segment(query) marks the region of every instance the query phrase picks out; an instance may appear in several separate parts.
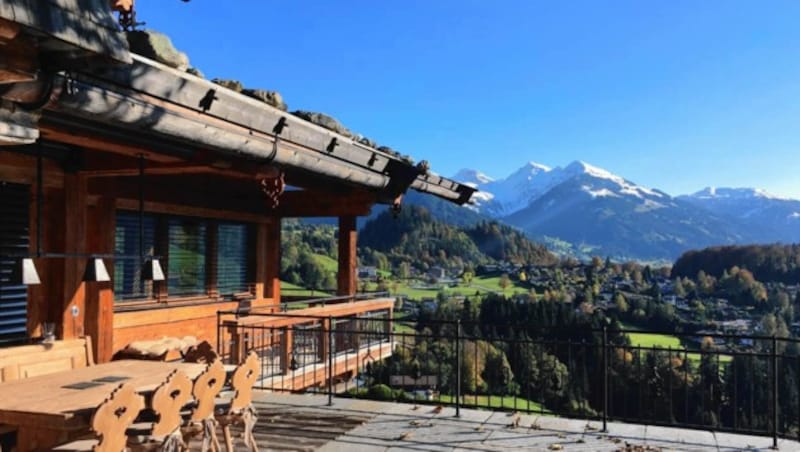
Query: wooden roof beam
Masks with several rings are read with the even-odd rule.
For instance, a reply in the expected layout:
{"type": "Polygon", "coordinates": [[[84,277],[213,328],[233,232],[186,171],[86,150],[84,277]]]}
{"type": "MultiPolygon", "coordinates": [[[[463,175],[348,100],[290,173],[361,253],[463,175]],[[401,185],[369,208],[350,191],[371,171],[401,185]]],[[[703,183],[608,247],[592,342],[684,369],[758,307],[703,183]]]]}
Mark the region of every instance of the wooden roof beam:
{"type": "MultiPolygon", "coordinates": [[[[166,163],[145,166],[146,175],[173,175],[206,174],[222,176],[227,178],[250,179],[274,178],[279,176],[280,172],[276,167],[265,165],[238,165],[234,167],[225,167],[215,162],[204,163],[189,161],[190,162],[166,163]]],[[[139,167],[125,167],[121,168],[87,169],[80,172],[88,178],[104,177],[131,177],[139,175],[139,167]]]]}
{"type": "Polygon", "coordinates": [[[136,145],[102,137],[90,133],[67,129],[42,121],[40,125],[41,134],[44,139],[76,146],[87,149],[103,152],[108,152],[122,155],[130,157],[137,157],[143,153],[148,160],[165,163],[181,161],[176,157],[158,153],[152,149],[136,145]]]}
{"type": "Polygon", "coordinates": [[[308,190],[298,190],[283,193],[280,198],[279,206],[269,214],[281,217],[328,217],[351,216],[368,216],[372,207],[377,201],[377,194],[361,190],[354,190],[344,193],[333,193],[308,190]]]}

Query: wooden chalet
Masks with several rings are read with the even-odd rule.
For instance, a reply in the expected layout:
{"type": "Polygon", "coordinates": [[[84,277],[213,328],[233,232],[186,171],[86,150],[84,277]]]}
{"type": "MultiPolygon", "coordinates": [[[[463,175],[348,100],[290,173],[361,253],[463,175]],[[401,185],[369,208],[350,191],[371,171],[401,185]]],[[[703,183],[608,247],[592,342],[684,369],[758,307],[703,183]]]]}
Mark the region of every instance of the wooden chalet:
{"type": "MultiPolygon", "coordinates": [[[[91,336],[96,362],[104,362],[132,341],[190,335],[216,343],[218,311],[236,309],[245,297],[254,310],[278,309],[281,297],[279,275],[282,218],[292,217],[333,217],[338,219],[338,295],[353,295],[356,291],[356,217],[367,215],[375,204],[399,205],[405,192],[412,189],[461,204],[468,201],[474,189],[436,175],[406,159],[375,149],[198,77],[131,53],[106,0],[21,1],[3,0],[0,9],[0,342],[34,342],[42,337],[44,324],[54,324],[56,339],[91,336]],[[41,284],[23,285],[23,264],[35,267],[41,284]],[[164,279],[146,277],[153,259],[159,261],[164,279]],[[111,278],[105,282],[95,260],[101,258],[111,278]]],[[[335,309],[348,315],[374,308],[374,301],[352,301],[335,309]]]]}

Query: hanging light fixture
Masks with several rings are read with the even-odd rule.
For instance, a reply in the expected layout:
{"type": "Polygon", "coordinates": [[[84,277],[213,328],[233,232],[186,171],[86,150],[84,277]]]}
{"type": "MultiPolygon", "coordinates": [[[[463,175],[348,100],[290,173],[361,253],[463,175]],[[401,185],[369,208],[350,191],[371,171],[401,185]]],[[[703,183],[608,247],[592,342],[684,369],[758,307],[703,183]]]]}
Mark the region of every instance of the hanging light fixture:
{"type": "Polygon", "coordinates": [[[82,281],[91,282],[106,282],[110,281],[110,277],[102,258],[93,257],[88,260],[82,281]]]}
{"type": "MultiPolygon", "coordinates": [[[[41,257],[42,221],[43,183],[43,149],[41,141],[39,139],[37,148],[36,179],[36,257],[41,257]]],[[[33,259],[29,257],[23,257],[16,266],[15,270],[18,271],[18,275],[14,275],[15,282],[24,285],[37,285],[42,284],[33,259]]]]}
{"type": "Polygon", "coordinates": [[[152,281],[163,281],[165,277],[158,258],[145,258],[144,245],[144,164],[145,166],[144,154],[139,154],[139,209],[138,213],[139,217],[139,255],[142,268],[141,276],[143,280],[152,281]]]}
{"type": "Polygon", "coordinates": [[[163,281],[165,278],[162,268],[161,268],[159,260],[155,258],[151,259],[146,259],[144,262],[142,272],[142,278],[145,280],[159,281],[163,281]]]}
{"type": "Polygon", "coordinates": [[[37,285],[42,284],[32,258],[21,258],[18,262],[14,262],[14,266],[11,274],[10,280],[12,284],[23,285],[37,285]]]}

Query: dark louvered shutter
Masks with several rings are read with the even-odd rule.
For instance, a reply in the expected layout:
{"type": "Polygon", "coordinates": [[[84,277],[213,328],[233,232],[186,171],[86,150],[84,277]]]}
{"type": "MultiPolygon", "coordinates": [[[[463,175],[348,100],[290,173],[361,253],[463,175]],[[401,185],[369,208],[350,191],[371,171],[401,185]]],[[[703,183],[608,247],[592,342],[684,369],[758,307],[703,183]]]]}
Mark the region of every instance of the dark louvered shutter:
{"type": "Polygon", "coordinates": [[[207,227],[205,222],[188,219],[170,219],[168,225],[168,268],[167,272],[168,286],[169,297],[182,296],[201,295],[206,294],[206,253],[207,227]]]}
{"type": "Polygon", "coordinates": [[[20,260],[18,256],[28,254],[30,245],[29,222],[29,186],[0,182],[0,344],[25,340],[27,336],[27,289],[25,285],[13,284],[14,267],[20,265],[20,260]]]}
{"type": "MultiPolygon", "coordinates": [[[[139,255],[139,218],[138,213],[124,212],[118,212],[116,219],[115,242],[115,254],[127,257],[114,260],[114,279],[115,299],[119,301],[138,300],[152,298],[152,281],[145,281],[141,279],[142,261],[135,257],[139,255]]],[[[145,215],[143,219],[144,243],[144,256],[152,256],[154,252],[154,242],[156,221],[153,216],[145,215]]]]}
{"type": "Polygon", "coordinates": [[[236,293],[247,291],[250,274],[248,250],[249,239],[249,226],[242,224],[219,224],[218,228],[217,253],[217,287],[220,295],[228,297],[236,293]]]}

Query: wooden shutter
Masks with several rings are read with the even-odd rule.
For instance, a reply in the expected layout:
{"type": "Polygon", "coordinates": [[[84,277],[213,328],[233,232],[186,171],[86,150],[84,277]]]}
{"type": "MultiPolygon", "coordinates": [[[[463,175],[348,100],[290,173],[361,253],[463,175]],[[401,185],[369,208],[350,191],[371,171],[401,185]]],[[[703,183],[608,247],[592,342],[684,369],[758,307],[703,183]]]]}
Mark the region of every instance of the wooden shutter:
{"type": "Polygon", "coordinates": [[[15,266],[20,265],[20,258],[15,256],[29,254],[30,239],[29,224],[29,197],[30,187],[26,185],[14,184],[0,182],[0,344],[25,340],[27,336],[27,286],[18,284],[14,284],[12,280],[15,266]]]}

